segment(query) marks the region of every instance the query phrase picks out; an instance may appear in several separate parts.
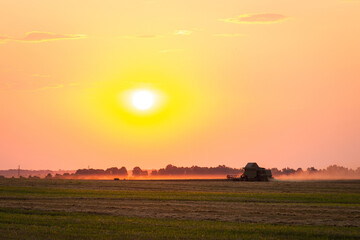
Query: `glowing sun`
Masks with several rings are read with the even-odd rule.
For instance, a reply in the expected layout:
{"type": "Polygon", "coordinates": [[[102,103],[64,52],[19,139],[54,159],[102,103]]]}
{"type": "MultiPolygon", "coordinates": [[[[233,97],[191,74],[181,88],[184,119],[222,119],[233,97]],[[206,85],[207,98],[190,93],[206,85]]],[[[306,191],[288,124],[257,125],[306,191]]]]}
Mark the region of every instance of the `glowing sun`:
{"type": "Polygon", "coordinates": [[[136,91],[132,96],[132,103],[134,107],[140,110],[146,110],[152,107],[154,103],[154,94],[151,92],[147,90],[138,90],[140,91],[136,91]]]}

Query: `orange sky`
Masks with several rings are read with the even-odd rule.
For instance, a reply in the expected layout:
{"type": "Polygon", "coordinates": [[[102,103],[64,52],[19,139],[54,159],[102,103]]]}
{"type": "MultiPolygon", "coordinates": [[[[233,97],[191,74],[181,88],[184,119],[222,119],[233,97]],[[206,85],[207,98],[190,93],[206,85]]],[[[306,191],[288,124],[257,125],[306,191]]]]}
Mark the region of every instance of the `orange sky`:
{"type": "Polygon", "coordinates": [[[326,0],[310,1],[268,0],[182,1],[148,0],[118,1],[114,0],[94,1],[69,1],[12,0],[3,2],[0,9],[0,169],[21,167],[31,169],[51,169],[104,168],[115,166],[154,168],[163,167],[170,163],[179,166],[215,166],[223,164],[233,167],[243,167],[247,161],[255,161],[265,167],[325,167],[333,163],[354,168],[360,165],[360,0],[326,0]],[[151,90],[159,100],[154,108],[144,113],[132,108],[128,95],[139,89],[151,90]]]}

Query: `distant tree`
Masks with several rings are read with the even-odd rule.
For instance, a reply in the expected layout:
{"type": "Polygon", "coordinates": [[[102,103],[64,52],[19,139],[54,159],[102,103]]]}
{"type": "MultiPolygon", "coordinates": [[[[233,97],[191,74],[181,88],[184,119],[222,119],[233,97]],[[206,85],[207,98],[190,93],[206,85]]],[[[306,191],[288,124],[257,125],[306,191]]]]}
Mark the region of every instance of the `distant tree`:
{"type": "Polygon", "coordinates": [[[105,171],[102,169],[78,169],[75,173],[75,175],[105,175],[105,171]]]}
{"type": "Polygon", "coordinates": [[[173,165],[170,164],[166,166],[165,170],[168,176],[169,175],[184,175],[186,171],[185,168],[181,167],[179,168],[173,165]]]}
{"type": "Polygon", "coordinates": [[[282,173],[279,169],[275,168],[271,168],[272,175],[274,176],[278,176],[282,175],[282,173]]]}
{"type": "Polygon", "coordinates": [[[161,168],[159,169],[157,174],[160,175],[167,175],[165,169],[163,168],[161,168]]]}
{"type": "Polygon", "coordinates": [[[128,174],[127,169],[125,167],[121,167],[119,170],[119,175],[122,175],[127,176],[128,174]]]}
{"type": "Polygon", "coordinates": [[[142,171],[140,167],[134,167],[132,171],[132,175],[135,176],[140,176],[141,175],[141,171],[142,171]]]}
{"type": "Polygon", "coordinates": [[[326,168],[326,172],[330,174],[338,174],[342,175],[341,174],[345,175],[350,173],[351,171],[347,168],[340,166],[335,165],[331,165],[326,168]]]}
{"type": "Polygon", "coordinates": [[[307,172],[310,174],[317,172],[319,171],[315,168],[313,167],[309,167],[311,168],[307,168],[307,172]]]}
{"type": "Polygon", "coordinates": [[[40,177],[38,176],[34,176],[30,175],[29,174],[28,179],[40,179],[40,177]]]}
{"type": "Polygon", "coordinates": [[[146,171],[141,170],[141,168],[139,167],[134,167],[132,171],[132,175],[135,176],[147,176],[148,174],[148,172],[146,171]]]}
{"type": "Polygon", "coordinates": [[[159,175],[218,175],[235,174],[239,174],[243,172],[243,170],[241,169],[230,168],[225,166],[226,165],[220,165],[216,167],[209,167],[211,168],[205,167],[194,166],[190,167],[177,167],[171,164],[170,164],[163,168],[159,169],[156,174],[159,175]]]}
{"type": "Polygon", "coordinates": [[[293,169],[286,167],[288,168],[283,168],[282,171],[283,174],[288,175],[294,174],[296,171],[293,169]]]}
{"type": "Polygon", "coordinates": [[[109,168],[105,170],[105,174],[110,175],[117,175],[119,170],[117,167],[111,167],[113,168],[109,168]]]}
{"type": "Polygon", "coordinates": [[[45,178],[46,179],[51,179],[52,178],[52,174],[50,173],[48,173],[45,178]]]}

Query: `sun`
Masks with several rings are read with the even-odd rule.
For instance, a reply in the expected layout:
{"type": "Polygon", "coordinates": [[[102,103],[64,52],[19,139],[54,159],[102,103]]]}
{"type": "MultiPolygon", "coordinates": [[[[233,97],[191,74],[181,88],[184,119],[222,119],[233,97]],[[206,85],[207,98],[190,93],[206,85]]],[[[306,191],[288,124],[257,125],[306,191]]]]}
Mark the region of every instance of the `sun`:
{"type": "Polygon", "coordinates": [[[147,110],[151,108],[154,104],[154,100],[155,98],[154,94],[150,91],[146,90],[139,90],[135,92],[134,92],[132,96],[132,103],[134,107],[140,110],[147,110]]]}

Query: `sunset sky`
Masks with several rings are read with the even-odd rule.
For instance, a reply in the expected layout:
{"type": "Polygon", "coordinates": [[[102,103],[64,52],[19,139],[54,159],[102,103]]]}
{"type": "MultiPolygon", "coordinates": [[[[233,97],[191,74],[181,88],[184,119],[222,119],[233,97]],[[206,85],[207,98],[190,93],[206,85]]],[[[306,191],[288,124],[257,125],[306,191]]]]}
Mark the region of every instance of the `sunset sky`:
{"type": "Polygon", "coordinates": [[[263,0],[228,0],[220,1],[160,0],[104,1],[74,0],[3,0],[0,9],[0,169],[15,168],[19,165],[27,169],[55,169],[102,168],[125,166],[129,168],[137,166],[147,169],[164,167],[170,163],[177,166],[216,166],[220,164],[240,168],[251,160],[265,167],[313,167],[321,168],[334,164],[355,168],[360,165],[360,0],[319,0],[315,1],[263,0]],[[153,104],[147,109],[138,109],[134,103],[134,93],[150,93],[153,104]]]}

